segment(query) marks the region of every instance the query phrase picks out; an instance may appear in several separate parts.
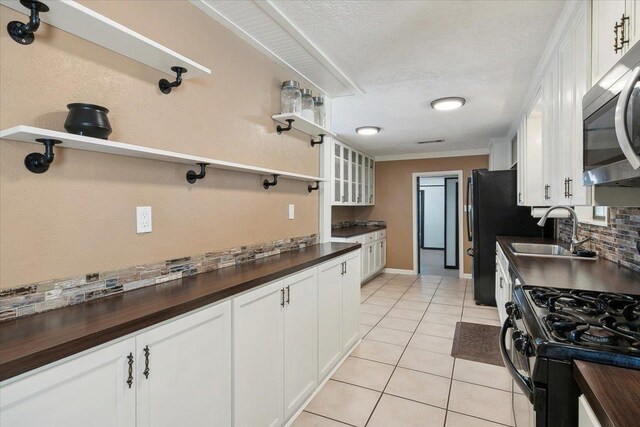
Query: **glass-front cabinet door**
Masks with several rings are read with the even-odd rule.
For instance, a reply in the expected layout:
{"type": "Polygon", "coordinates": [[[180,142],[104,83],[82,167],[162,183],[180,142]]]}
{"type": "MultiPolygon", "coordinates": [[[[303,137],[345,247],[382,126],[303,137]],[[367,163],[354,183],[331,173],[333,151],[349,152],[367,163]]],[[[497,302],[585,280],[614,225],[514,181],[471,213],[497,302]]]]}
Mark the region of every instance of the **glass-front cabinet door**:
{"type": "Polygon", "coordinates": [[[369,164],[370,160],[369,158],[365,156],[364,161],[364,181],[363,185],[364,189],[364,204],[368,204],[369,203],[370,195],[370,185],[369,187],[370,179],[370,171],[369,164]]]}
{"type": "Polygon", "coordinates": [[[364,203],[363,196],[363,173],[364,169],[363,160],[364,156],[360,153],[357,153],[358,164],[357,167],[357,198],[356,203],[360,204],[364,203]]]}
{"type": "Polygon", "coordinates": [[[369,176],[369,196],[368,203],[370,204],[374,204],[375,202],[375,163],[373,159],[369,159],[369,167],[370,171],[369,176]]]}
{"type": "Polygon", "coordinates": [[[350,203],[354,204],[358,203],[357,194],[357,188],[358,184],[357,175],[357,152],[351,148],[350,153],[350,203]]]}
{"type": "Polygon", "coordinates": [[[342,146],[342,164],[343,178],[342,185],[343,183],[342,200],[343,203],[349,203],[349,189],[350,185],[349,170],[349,159],[350,149],[346,146],[342,146]]]}
{"type": "Polygon", "coordinates": [[[333,204],[342,204],[342,175],[342,145],[334,141],[333,167],[333,204]]]}

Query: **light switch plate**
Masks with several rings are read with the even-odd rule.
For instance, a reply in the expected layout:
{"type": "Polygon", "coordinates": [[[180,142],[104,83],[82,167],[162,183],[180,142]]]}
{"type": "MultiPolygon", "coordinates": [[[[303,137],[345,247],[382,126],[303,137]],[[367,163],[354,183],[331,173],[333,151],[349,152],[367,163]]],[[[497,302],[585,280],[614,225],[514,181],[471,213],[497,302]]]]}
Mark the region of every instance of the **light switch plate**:
{"type": "Polygon", "coordinates": [[[288,213],[288,218],[289,220],[293,220],[295,216],[295,205],[293,204],[289,204],[288,213]]]}
{"type": "Polygon", "coordinates": [[[139,234],[146,233],[150,233],[152,230],[152,210],[150,206],[145,206],[136,208],[137,226],[137,233],[139,234]]]}

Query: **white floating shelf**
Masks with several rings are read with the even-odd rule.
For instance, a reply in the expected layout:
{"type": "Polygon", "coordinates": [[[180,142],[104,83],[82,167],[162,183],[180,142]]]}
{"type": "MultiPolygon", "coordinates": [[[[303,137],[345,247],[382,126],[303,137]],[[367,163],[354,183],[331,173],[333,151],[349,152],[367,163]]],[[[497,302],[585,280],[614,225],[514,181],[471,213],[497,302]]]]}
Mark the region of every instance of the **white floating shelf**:
{"type": "MultiPolygon", "coordinates": [[[[156,42],[98,13],[74,1],[68,0],[44,0],[43,2],[49,7],[49,11],[40,13],[41,21],[82,38],[172,76],[176,76],[170,67],[179,66],[188,70],[181,78],[188,79],[211,73],[211,70],[156,42]]],[[[0,4],[4,5],[28,16],[31,11],[16,0],[1,0],[0,4]]],[[[38,32],[36,32],[34,43],[38,43],[38,32]]]]}
{"type": "Polygon", "coordinates": [[[38,138],[56,139],[63,142],[55,146],[55,151],[59,147],[75,149],[168,162],[186,164],[194,166],[198,163],[209,163],[206,167],[267,176],[276,175],[280,178],[310,182],[325,182],[329,180],[323,178],[235,163],[226,161],[163,150],[107,140],[99,139],[29,126],[21,125],[0,131],[0,139],[39,144],[44,151],[44,145],[34,140],[38,138]]]}
{"type": "Polygon", "coordinates": [[[292,123],[292,128],[300,131],[314,137],[321,135],[335,137],[336,135],[328,130],[302,117],[295,114],[279,114],[277,115],[273,115],[272,119],[287,126],[288,125],[287,120],[294,120],[292,123]]]}

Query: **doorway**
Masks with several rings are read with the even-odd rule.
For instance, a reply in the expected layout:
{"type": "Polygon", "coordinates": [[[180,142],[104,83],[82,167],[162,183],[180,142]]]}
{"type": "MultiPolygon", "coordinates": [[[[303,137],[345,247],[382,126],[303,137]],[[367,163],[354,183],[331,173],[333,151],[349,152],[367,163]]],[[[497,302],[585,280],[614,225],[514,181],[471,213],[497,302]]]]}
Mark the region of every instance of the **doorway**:
{"type": "Polygon", "coordinates": [[[417,261],[417,274],[457,277],[460,275],[459,267],[460,237],[460,182],[458,174],[454,175],[445,174],[441,175],[430,174],[426,176],[416,176],[415,185],[416,205],[417,209],[416,216],[417,221],[415,234],[417,261]]]}

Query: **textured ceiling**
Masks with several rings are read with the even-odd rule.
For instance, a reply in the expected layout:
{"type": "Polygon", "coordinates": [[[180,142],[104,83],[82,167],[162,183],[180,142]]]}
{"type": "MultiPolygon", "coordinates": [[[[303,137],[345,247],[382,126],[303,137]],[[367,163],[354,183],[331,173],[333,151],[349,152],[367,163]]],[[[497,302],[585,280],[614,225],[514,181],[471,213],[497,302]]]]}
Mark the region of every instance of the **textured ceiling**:
{"type": "Polygon", "coordinates": [[[338,67],[348,75],[363,90],[365,94],[334,98],[331,129],[343,140],[372,154],[385,155],[486,148],[490,138],[504,137],[517,113],[531,78],[563,6],[563,2],[551,0],[505,1],[302,1],[277,0],[270,2],[338,67]],[[458,111],[441,112],[432,110],[429,105],[431,100],[446,96],[464,96],[468,103],[458,111]],[[373,137],[356,136],[354,128],[364,125],[380,126],[383,132],[373,137]],[[446,142],[419,145],[415,142],[444,137],[446,142]]]}

